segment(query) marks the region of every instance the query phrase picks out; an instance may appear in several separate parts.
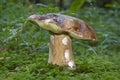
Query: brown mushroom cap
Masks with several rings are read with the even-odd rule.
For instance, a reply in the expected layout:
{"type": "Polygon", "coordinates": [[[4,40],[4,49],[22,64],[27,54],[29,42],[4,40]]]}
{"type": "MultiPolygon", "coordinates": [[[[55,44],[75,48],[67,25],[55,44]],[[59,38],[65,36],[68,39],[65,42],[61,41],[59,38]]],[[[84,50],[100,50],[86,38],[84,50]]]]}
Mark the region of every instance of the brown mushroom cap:
{"type": "Polygon", "coordinates": [[[78,39],[85,39],[94,40],[98,40],[97,36],[94,30],[84,22],[84,21],[77,18],[61,14],[55,13],[48,13],[50,14],[40,15],[32,15],[27,19],[35,23],[44,29],[49,31],[53,33],[60,34],[67,34],[73,38],[78,39]]]}

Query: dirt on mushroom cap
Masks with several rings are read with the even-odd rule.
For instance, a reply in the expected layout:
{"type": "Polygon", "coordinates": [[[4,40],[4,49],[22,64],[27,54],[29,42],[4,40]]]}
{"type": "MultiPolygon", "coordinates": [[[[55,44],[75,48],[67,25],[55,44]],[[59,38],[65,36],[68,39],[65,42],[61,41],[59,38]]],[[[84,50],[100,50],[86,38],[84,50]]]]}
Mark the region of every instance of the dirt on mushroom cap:
{"type": "Polygon", "coordinates": [[[95,30],[82,20],[81,20],[77,18],[66,15],[61,14],[57,13],[51,13],[43,15],[42,15],[38,17],[38,15],[35,17],[34,17],[37,24],[42,27],[42,28],[47,30],[53,33],[61,34],[62,33],[69,34],[72,38],[79,39],[83,39],[94,40],[98,40],[95,30]]]}

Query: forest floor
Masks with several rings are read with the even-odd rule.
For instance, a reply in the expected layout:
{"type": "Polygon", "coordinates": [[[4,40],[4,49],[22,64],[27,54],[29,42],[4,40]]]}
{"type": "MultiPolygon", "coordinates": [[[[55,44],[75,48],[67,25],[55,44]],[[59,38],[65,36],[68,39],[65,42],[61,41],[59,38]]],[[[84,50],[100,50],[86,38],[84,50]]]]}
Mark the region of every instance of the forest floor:
{"type": "Polygon", "coordinates": [[[77,12],[76,13],[66,12],[64,13],[66,14],[77,17],[84,20],[86,22],[93,27],[96,31],[99,38],[98,42],[87,41],[81,40],[73,40],[73,44],[72,44],[74,56],[75,56],[75,60],[77,68],[75,71],[70,70],[66,68],[62,68],[55,65],[52,65],[47,63],[48,57],[48,52],[49,33],[26,21],[27,17],[31,15],[31,14],[40,13],[42,14],[52,12],[61,12],[55,7],[53,11],[53,7],[48,9],[43,7],[32,5],[24,5],[20,3],[17,4],[13,3],[8,3],[6,4],[0,3],[0,7],[2,4],[0,15],[0,68],[0,80],[120,80],[120,11],[116,9],[112,10],[106,9],[108,10],[94,7],[84,8],[77,12]]]}

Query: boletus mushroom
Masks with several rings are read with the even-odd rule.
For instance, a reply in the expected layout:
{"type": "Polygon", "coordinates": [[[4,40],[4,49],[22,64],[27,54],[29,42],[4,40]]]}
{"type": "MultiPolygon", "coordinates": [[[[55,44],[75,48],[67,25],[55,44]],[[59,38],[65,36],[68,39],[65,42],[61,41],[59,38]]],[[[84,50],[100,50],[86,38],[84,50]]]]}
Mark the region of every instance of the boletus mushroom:
{"type": "Polygon", "coordinates": [[[63,67],[64,66],[68,66],[70,69],[75,70],[76,68],[76,66],[74,60],[74,56],[73,58],[71,43],[73,38],[75,39],[79,39],[94,40],[94,41],[98,40],[98,39],[94,30],[84,22],[84,21],[77,18],[61,14],[57,13],[48,13],[50,14],[40,15],[30,15],[32,16],[28,17],[28,20],[36,24],[42,28],[50,32],[50,36],[49,51],[49,56],[48,63],[50,63],[58,65],[63,67]]]}

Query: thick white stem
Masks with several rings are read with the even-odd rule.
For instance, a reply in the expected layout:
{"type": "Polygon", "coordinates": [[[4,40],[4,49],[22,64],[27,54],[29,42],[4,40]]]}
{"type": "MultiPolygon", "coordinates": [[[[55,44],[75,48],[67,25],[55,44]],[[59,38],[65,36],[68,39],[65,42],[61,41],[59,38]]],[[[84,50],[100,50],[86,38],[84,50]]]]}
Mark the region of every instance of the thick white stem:
{"type": "Polygon", "coordinates": [[[61,35],[52,34],[50,37],[49,52],[49,57],[48,62],[54,64],[56,64],[60,66],[67,66],[74,70],[76,67],[74,62],[74,58],[72,52],[71,42],[72,42],[70,37],[66,35],[63,34],[61,35]]]}

